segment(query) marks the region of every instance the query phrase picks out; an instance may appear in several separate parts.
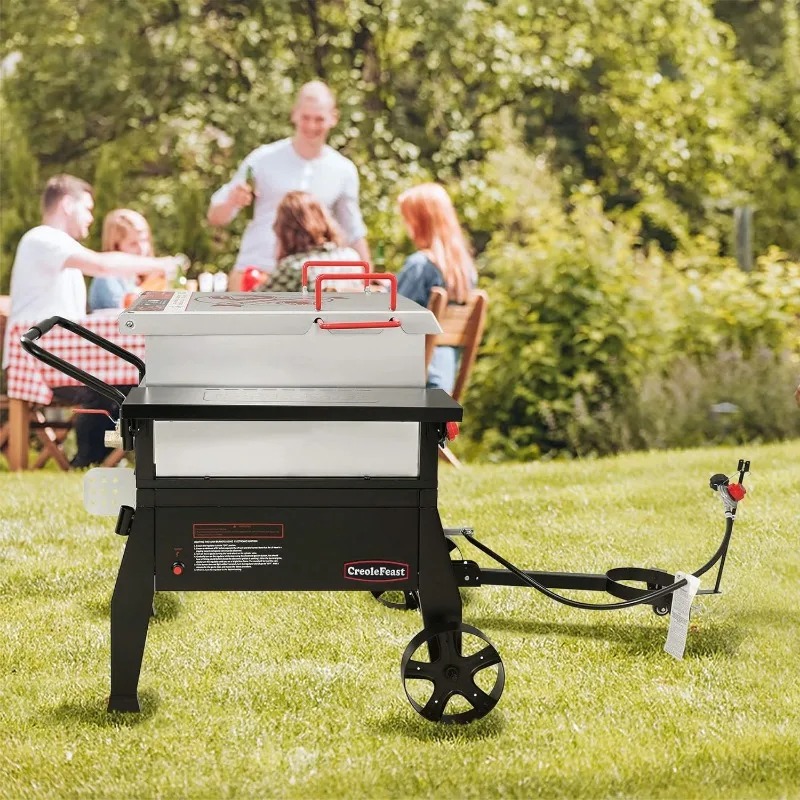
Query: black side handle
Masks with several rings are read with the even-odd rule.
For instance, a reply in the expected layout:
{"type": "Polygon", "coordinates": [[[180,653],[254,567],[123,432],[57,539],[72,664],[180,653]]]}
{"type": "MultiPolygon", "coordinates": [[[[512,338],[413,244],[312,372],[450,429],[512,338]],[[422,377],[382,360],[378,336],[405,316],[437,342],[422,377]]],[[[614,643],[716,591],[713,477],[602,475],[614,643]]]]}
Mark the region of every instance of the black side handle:
{"type": "Polygon", "coordinates": [[[21,345],[25,351],[39,360],[78,381],[89,388],[93,389],[121,407],[126,396],[116,388],[72,365],[34,343],[56,326],[60,326],[93,343],[136,367],[139,373],[140,384],[145,375],[145,364],[141,359],[121,347],[76,323],[60,316],[53,316],[29,329],[20,339],[21,345]]]}

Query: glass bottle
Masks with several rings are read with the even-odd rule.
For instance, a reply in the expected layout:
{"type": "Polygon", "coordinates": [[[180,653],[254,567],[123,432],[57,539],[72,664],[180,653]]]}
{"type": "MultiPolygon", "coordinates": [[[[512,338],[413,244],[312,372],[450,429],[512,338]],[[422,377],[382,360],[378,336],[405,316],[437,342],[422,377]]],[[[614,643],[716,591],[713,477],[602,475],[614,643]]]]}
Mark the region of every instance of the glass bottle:
{"type": "Polygon", "coordinates": [[[255,196],[256,186],[255,182],[254,171],[251,165],[248,165],[246,169],[246,174],[245,178],[248,186],[253,194],[253,197],[251,203],[243,209],[243,211],[245,218],[248,222],[252,220],[254,216],[255,202],[255,196]]]}

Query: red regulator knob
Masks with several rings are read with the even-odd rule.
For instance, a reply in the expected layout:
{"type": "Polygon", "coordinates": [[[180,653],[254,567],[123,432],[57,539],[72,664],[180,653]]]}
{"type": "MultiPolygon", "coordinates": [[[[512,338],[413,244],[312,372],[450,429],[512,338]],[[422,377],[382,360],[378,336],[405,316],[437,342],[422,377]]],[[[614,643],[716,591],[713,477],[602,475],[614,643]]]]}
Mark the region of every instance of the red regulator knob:
{"type": "Polygon", "coordinates": [[[733,483],[728,485],[727,489],[730,496],[733,500],[737,502],[743,499],[746,493],[746,488],[742,485],[737,483],[733,483]]]}
{"type": "Polygon", "coordinates": [[[459,434],[459,424],[454,421],[448,421],[446,424],[446,437],[448,441],[453,441],[459,434]]]}

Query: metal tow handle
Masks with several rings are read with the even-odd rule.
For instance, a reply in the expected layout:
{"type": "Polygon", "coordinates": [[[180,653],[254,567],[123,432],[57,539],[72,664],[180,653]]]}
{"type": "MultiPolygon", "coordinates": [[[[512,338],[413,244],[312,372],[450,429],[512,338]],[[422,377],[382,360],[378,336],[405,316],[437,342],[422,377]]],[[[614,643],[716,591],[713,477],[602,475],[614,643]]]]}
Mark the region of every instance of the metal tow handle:
{"type": "Polygon", "coordinates": [[[43,321],[30,329],[21,337],[20,342],[24,350],[32,356],[94,390],[118,405],[121,406],[125,399],[125,395],[114,387],[56,356],[34,343],[56,326],[62,327],[87,340],[136,367],[139,373],[140,383],[145,375],[145,365],[142,360],[125,349],[68,319],[58,316],[54,316],[43,321]]]}

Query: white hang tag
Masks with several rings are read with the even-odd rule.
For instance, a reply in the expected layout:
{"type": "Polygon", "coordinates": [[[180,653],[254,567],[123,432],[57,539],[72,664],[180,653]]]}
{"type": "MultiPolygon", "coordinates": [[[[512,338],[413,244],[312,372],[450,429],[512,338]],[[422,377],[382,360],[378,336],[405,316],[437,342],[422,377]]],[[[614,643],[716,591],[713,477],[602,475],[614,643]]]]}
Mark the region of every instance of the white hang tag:
{"type": "Polygon", "coordinates": [[[678,659],[683,659],[688,632],[691,606],[700,584],[700,579],[692,575],[679,572],[675,576],[675,583],[685,579],[688,583],[673,593],[670,614],[670,621],[667,638],[664,649],[669,654],[678,659]]]}

